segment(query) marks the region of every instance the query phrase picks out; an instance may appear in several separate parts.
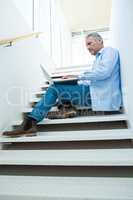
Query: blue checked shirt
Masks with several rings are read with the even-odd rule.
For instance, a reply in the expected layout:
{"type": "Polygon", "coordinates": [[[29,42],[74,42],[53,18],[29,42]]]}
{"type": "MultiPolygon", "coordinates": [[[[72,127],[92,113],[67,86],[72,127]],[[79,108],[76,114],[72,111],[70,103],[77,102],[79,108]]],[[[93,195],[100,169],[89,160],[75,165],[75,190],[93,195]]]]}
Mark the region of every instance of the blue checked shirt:
{"type": "Polygon", "coordinates": [[[119,109],[122,104],[121,84],[120,75],[120,61],[119,54],[118,50],[114,49],[110,47],[108,47],[101,49],[96,55],[96,56],[92,69],[90,69],[79,75],[79,79],[78,83],[80,84],[89,85],[90,89],[90,93],[92,106],[92,109],[96,111],[114,111],[119,110],[119,109]]]}

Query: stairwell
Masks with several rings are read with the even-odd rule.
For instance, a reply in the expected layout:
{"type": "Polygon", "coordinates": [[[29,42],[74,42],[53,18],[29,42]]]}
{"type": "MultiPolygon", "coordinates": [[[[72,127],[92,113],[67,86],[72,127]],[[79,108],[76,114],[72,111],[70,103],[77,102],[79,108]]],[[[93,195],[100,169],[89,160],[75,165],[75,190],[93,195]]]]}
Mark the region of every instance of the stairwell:
{"type": "MultiPolygon", "coordinates": [[[[128,119],[125,113],[121,112],[114,114],[106,115],[100,113],[90,112],[90,116],[81,116],[69,119],[58,119],[54,120],[46,119],[38,124],[38,132],[36,136],[32,137],[25,137],[11,138],[1,137],[0,142],[2,145],[2,149],[0,152],[0,200],[30,200],[35,199],[39,200],[46,199],[73,200],[71,199],[79,200],[133,200],[133,152],[132,133],[128,125],[128,119]]],[[[22,113],[24,115],[31,111],[32,107],[37,103],[49,85],[45,83],[38,94],[36,94],[36,98],[30,101],[30,108],[22,113]]],[[[21,122],[14,122],[13,128],[16,128],[21,122]]],[[[55,76],[56,76],[62,73],[58,70],[55,76]]]]}

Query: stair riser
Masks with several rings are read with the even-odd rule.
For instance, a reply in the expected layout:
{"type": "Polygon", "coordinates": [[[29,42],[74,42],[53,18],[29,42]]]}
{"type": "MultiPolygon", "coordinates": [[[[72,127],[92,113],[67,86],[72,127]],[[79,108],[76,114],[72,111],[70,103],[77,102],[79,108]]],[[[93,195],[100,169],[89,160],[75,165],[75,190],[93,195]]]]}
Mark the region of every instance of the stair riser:
{"type": "MultiPolygon", "coordinates": [[[[41,89],[42,91],[46,91],[49,86],[42,86],[41,89]]],[[[47,82],[46,83],[47,85],[47,82]]]]}
{"type": "MultiPolygon", "coordinates": [[[[102,130],[119,129],[127,129],[128,127],[127,122],[125,121],[114,121],[112,122],[95,122],[83,123],[61,124],[39,124],[37,125],[38,129],[39,132],[54,131],[73,131],[86,130],[90,131],[88,130],[102,130]]],[[[18,125],[14,125],[13,128],[14,129],[15,129],[20,126],[18,125]]]]}
{"type": "Polygon", "coordinates": [[[3,150],[44,150],[57,149],[61,150],[70,149],[70,150],[77,149],[111,149],[132,148],[133,146],[133,145],[131,140],[114,140],[108,141],[110,140],[104,141],[100,140],[98,141],[67,141],[59,142],[55,141],[51,142],[39,142],[17,143],[8,143],[3,144],[3,150]]]}
{"type": "Polygon", "coordinates": [[[38,94],[40,93],[36,94],[37,99],[38,98],[42,98],[43,94],[38,94]]]}
{"type": "Polygon", "coordinates": [[[0,166],[0,175],[6,175],[15,176],[13,175],[22,176],[51,176],[66,177],[64,176],[73,177],[115,177],[133,177],[133,167],[73,167],[49,166],[17,166],[9,165],[11,166],[6,165],[4,166],[0,166]]]}

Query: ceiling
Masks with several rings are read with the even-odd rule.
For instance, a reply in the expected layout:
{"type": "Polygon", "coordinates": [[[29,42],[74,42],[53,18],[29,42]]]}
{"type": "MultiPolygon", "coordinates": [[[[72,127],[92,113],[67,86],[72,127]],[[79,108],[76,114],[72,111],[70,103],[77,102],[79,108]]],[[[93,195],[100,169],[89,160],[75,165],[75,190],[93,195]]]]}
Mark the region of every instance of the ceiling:
{"type": "Polygon", "coordinates": [[[61,6],[66,19],[67,19],[67,22],[72,32],[76,32],[84,30],[92,30],[101,29],[109,27],[110,22],[111,4],[111,0],[60,0],[61,6]]]}

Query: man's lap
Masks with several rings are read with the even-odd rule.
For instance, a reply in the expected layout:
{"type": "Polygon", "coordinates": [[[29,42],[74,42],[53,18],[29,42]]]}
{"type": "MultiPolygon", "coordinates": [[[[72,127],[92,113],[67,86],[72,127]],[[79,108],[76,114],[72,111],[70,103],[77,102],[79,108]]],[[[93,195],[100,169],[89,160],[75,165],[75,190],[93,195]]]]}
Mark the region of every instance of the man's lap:
{"type": "Polygon", "coordinates": [[[89,86],[75,84],[71,85],[73,84],[65,85],[67,84],[63,85],[61,82],[61,84],[57,83],[59,84],[54,84],[54,86],[52,86],[56,89],[54,90],[57,90],[58,96],[59,101],[71,101],[71,103],[75,105],[76,104],[77,106],[77,104],[81,106],[83,105],[84,106],[90,106],[90,91],[89,86]]]}

